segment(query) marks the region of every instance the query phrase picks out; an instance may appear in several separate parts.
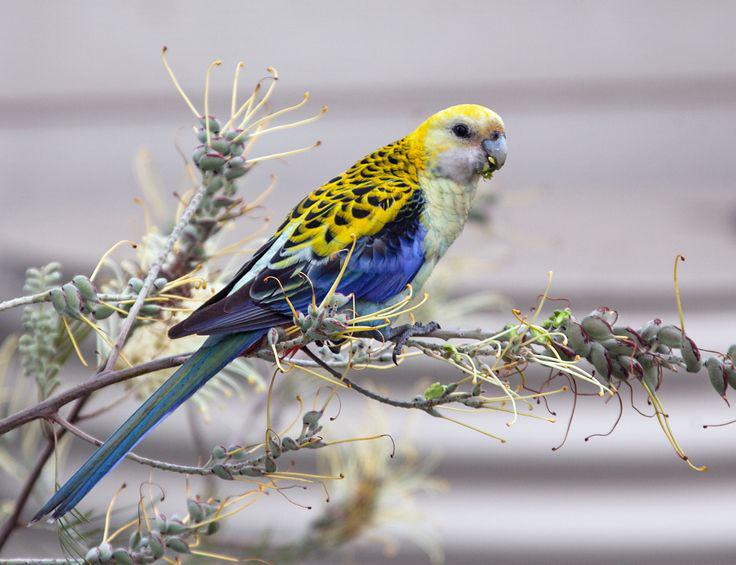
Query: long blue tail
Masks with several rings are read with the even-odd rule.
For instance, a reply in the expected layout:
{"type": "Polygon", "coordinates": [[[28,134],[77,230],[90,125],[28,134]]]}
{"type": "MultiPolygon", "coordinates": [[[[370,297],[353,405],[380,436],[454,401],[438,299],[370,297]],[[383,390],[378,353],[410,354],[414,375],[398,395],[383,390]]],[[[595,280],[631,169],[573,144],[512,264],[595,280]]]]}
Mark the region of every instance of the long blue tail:
{"type": "Polygon", "coordinates": [[[78,502],[142,440],[144,436],[169,414],[189,398],[212,377],[264,335],[263,331],[209,337],[198,351],[194,354],[115,431],[50,499],[33,518],[32,523],[51,513],[54,518],[59,518],[76,506],[78,502]]]}

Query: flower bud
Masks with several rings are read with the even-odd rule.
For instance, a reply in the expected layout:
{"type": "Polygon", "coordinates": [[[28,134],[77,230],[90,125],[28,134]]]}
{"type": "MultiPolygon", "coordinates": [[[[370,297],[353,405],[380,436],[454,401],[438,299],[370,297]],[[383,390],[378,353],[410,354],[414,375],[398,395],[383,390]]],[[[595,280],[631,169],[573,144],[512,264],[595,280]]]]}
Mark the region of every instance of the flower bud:
{"type": "Polygon", "coordinates": [[[700,353],[695,343],[688,336],[683,336],[681,352],[686,365],[686,370],[689,372],[696,373],[701,369],[702,365],[700,358],[700,353]]]}
{"type": "Polygon", "coordinates": [[[612,368],[610,356],[604,347],[599,342],[591,342],[591,350],[588,358],[602,378],[606,379],[610,378],[612,368]]]}
{"type": "Polygon", "coordinates": [[[725,395],[728,382],[728,377],[724,369],[724,366],[721,360],[715,357],[710,357],[705,363],[711,384],[718,394],[723,397],[725,395]]]}
{"type": "Polygon", "coordinates": [[[185,541],[180,538],[173,536],[171,536],[166,538],[165,542],[167,547],[178,553],[183,553],[187,554],[191,552],[188,545],[185,541]]]}
{"type": "Polygon", "coordinates": [[[683,342],[682,339],[683,332],[678,328],[672,325],[661,326],[657,334],[657,341],[670,347],[680,348],[683,342]]]}
{"type": "Polygon", "coordinates": [[[581,324],[583,328],[590,337],[595,340],[601,340],[610,339],[613,335],[611,327],[603,318],[594,316],[587,316],[581,320],[581,324]]]}
{"type": "Polygon", "coordinates": [[[112,556],[115,562],[121,565],[133,565],[134,561],[130,553],[126,550],[122,548],[118,548],[113,551],[112,556]]]}
{"type": "Polygon", "coordinates": [[[641,327],[638,332],[642,338],[644,340],[648,342],[656,338],[660,327],[663,322],[659,319],[655,319],[648,322],[641,327]]]}
{"type": "Polygon", "coordinates": [[[71,283],[66,283],[62,288],[67,305],[67,310],[71,312],[76,313],[80,311],[81,307],[81,296],[79,291],[76,286],[71,283]]]}
{"type": "Polygon", "coordinates": [[[72,283],[76,286],[80,293],[82,297],[86,300],[96,300],[97,296],[96,289],[88,278],[82,275],[77,275],[72,279],[72,283]]]}
{"type": "Polygon", "coordinates": [[[104,304],[99,304],[95,306],[93,312],[93,316],[98,320],[102,320],[107,318],[111,316],[115,311],[111,306],[104,304]]]}

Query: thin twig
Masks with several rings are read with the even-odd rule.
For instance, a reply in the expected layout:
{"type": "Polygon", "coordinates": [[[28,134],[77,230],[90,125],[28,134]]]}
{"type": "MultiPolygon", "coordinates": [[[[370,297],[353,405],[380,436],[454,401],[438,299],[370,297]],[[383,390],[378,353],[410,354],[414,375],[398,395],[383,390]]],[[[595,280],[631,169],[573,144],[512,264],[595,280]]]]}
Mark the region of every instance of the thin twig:
{"type": "Polygon", "coordinates": [[[385,404],[396,407],[429,411],[436,406],[465,400],[471,397],[471,393],[455,393],[445,396],[428,400],[422,400],[402,401],[389,398],[369,390],[357,384],[338,372],[305,346],[301,349],[321,367],[326,370],[334,377],[364,396],[385,404]]]}
{"type": "MultiPolygon", "coordinates": [[[[125,457],[137,462],[154,468],[186,474],[193,474],[204,475],[212,473],[211,469],[204,467],[198,467],[179,465],[143,457],[133,453],[128,453],[125,457]]],[[[96,446],[101,446],[104,442],[88,434],[68,421],[58,415],[54,415],[51,419],[62,427],[76,436],[96,446]]]]}
{"type": "MultiPolygon", "coordinates": [[[[50,301],[50,289],[43,292],[31,295],[24,296],[0,302],[0,312],[17,307],[33,304],[41,303],[50,301]]],[[[117,302],[135,299],[137,295],[133,294],[99,293],[97,293],[97,301],[117,302]]]]}
{"type": "Polygon", "coordinates": [[[122,348],[135,322],[136,318],[164,263],[199,205],[207,190],[206,183],[202,183],[190,200],[176,225],[169,236],[159,256],[149,269],[141,289],[136,298],[122,326],[105,365],[105,370],[111,370],[115,364],[122,348]]]}
{"type": "Polygon", "coordinates": [[[90,380],[47,399],[39,403],[0,420],[0,435],[29,422],[39,418],[51,417],[63,406],[76,399],[84,397],[97,390],[132,378],[160,370],[181,365],[191,354],[183,354],[158,359],[128,368],[116,371],[103,371],[90,380]]]}

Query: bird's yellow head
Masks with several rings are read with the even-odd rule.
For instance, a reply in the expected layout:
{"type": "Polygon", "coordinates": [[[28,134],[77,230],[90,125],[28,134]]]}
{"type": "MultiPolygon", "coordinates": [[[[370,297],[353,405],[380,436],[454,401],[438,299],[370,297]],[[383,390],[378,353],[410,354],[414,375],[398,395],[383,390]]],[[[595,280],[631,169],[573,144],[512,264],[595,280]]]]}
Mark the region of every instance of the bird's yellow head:
{"type": "Polygon", "coordinates": [[[507,153],[504,123],[498,114],[483,106],[472,104],[463,104],[450,107],[435,114],[422,123],[409,137],[413,143],[422,148],[425,156],[425,170],[437,176],[448,178],[461,183],[468,183],[479,177],[490,178],[493,173],[504,165],[507,153]]]}

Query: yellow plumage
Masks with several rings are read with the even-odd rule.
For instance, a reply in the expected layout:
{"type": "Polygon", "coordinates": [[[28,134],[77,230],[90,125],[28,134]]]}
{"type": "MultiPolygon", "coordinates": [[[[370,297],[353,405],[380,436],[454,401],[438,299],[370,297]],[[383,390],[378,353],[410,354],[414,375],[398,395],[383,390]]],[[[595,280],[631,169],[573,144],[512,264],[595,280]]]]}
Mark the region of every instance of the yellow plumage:
{"type": "Polygon", "coordinates": [[[479,129],[503,131],[503,122],[495,113],[481,106],[466,104],[449,108],[432,116],[418,127],[413,133],[366,156],[344,172],[304,198],[287,217],[273,236],[278,237],[288,229],[294,228],[284,245],[293,253],[308,247],[318,256],[325,257],[351,246],[353,239],[377,234],[386,225],[394,221],[402,210],[411,204],[416,191],[421,188],[430,198],[438,178],[438,171],[434,170],[441,156],[453,147],[454,140],[445,135],[444,123],[460,120],[479,125],[479,129]]]}

